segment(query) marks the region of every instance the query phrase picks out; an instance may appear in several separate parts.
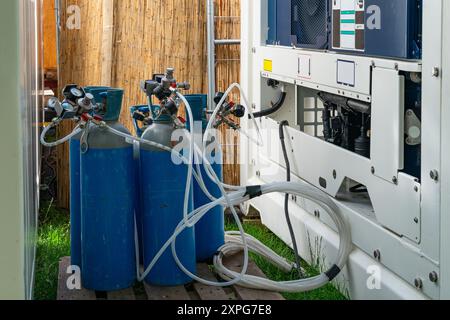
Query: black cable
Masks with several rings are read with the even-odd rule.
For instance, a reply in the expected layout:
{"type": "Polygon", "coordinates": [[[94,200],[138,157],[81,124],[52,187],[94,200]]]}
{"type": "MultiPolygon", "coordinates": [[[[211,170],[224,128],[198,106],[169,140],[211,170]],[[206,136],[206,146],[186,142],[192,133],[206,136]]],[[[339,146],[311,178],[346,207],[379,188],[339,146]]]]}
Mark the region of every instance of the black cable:
{"type": "MultiPolygon", "coordinates": [[[[260,112],[254,113],[254,115],[253,115],[255,119],[263,117],[268,116],[280,110],[284,103],[286,98],[286,92],[281,92],[281,94],[277,102],[272,104],[272,107],[268,109],[264,110],[260,112]]],[[[249,119],[251,119],[251,115],[249,115],[249,119]]]]}
{"type": "MultiPolygon", "coordinates": [[[[296,240],[291,221],[289,213],[289,194],[285,194],[285,213],[286,219],[294,249],[295,257],[297,268],[300,278],[303,278],[303,274],[301,266],[301,258],[299,254],[296,240]]],[[[289,126],[289,121],[284,121],[280,123],[279,132],[280,139],[283,151],[284,158],[286,163],[287,178],[287,182],[291,182],[291,173],[290,164],[288,156],[285,142],[284,129],[285,126],[289,126]]]]}

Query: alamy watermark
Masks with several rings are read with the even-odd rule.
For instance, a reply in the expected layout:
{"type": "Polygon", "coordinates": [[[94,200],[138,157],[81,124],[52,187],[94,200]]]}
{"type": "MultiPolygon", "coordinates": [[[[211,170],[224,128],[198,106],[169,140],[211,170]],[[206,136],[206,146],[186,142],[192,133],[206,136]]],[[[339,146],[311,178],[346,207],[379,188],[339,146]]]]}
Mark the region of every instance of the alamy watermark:
{"type": "Polygon", "coordinates": [[[366,272],[368,276],[366,283],[367,288],[370,290],[381,290],[382,281],[381,268],[376,265],[372,265],[367,268],[366,272]]]}
{"type": "Polygon", "coordinates": [[[66,272],[69,276],[67,279],[66,283],[67,289],[72,290],[81,290],[82,288],[81,275],[81,270],[79,266],[71,265],[72,266],[68,266],[66,272]]]}
{"type": "Polygon", "coordinates": [[[81,28],[81,21],[82,23],[81,14],[81,8],[77,5],[71,5],[67,7],[66,11],[67,15],[67,19],[65,23],[67,29],[70,30],[80,30],[81,28]]]}

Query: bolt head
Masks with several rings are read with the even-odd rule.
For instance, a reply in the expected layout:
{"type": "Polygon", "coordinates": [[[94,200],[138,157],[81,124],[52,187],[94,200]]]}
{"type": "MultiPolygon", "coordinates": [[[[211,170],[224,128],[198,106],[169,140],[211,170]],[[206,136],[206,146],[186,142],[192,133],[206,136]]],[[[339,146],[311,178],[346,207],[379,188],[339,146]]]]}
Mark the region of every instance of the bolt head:
{"type": "Polygon", "coordinates": [[[418,192],[419,190],[418,186],[415,186],[414,189],[415,192],[418,192]]]}
{"type": "Polygon", "coordinates": [[[371,173],[374,174],[375,174],[375,168],[373,167],[371,167],[371,173]]]}
{"type": "Polygon", "coordinates": [[[435,77],[439,77],[440,73],[440,71],[439,67],[433,67],[432,72],[432,76],[435,77]]]}
{"type": "Polygon", "coordinates": [[[414,281],[414,284],[417,289],[422,289],[423,287],[423,283],[422,279],[418,278],[417,277],[414,281]]]}
{"type": "Polygon", "coordinates": [[[398,181],[397,177],[393,177],[392,180],[392,181],[396,186],[398,183],[398,181]]]}
{"type": "Polygon", "coordinates": [[[320,211],[319,210],[315,210],[314,213],[315,217],[320,218],[320,211]]]}
{"type": "Polygon", "coordinates": [[[430,171],[430,178],[435,181],[438,181],[439,177],[439,174],[437,170],[434,170],[430,171]]]}
{"type": "Polygon", "coordinates": [[[414,218],[414,221],[416,224],[419,223],[419,219],[417,218],[418,217],[414,218]]]}
{"type": "Polygon", "coordinates": [[[337,178],[337,174],[336,170],[333,170],[333,178],[336,179],[337,178]]]}
{"type": "Polygon", "coordinates": [[[437,283],[438,281],[438,276],[437,272],[433,271],[434,272],[430,272],[429,277],[430,281],[434,283],[437,283]]]}
{"type": "Polygon", "coordinates": [[[380,261],[381,259],[381,254],[380,250],[375,250],[373,255],[376,260],[380,261]]]}

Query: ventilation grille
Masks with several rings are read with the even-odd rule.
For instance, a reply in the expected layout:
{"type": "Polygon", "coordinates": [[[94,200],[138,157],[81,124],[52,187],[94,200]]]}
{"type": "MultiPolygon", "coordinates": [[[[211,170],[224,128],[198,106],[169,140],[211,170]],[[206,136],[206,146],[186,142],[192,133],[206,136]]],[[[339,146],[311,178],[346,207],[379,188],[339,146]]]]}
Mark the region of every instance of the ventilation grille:
{"type": "Polygon", "coordinates": [[[292,0],[292,6],[291,10],[292,28],[291,32],[292,43],[298,47],[302,47],[318,49],[328,49],[328,0],[292,0]]]}

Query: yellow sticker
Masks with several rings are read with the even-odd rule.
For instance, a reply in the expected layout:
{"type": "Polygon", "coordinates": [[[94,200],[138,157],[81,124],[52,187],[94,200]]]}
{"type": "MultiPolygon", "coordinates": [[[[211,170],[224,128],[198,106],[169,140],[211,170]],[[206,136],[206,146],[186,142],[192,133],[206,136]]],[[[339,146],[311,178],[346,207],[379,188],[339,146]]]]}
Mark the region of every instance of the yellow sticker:
{"type": "Polygon", "coordinates": [[[272,60],[269,60],[265,59],[264,62],[264,71],[271,72],[272,72],[273,68],[272,60]]]}

